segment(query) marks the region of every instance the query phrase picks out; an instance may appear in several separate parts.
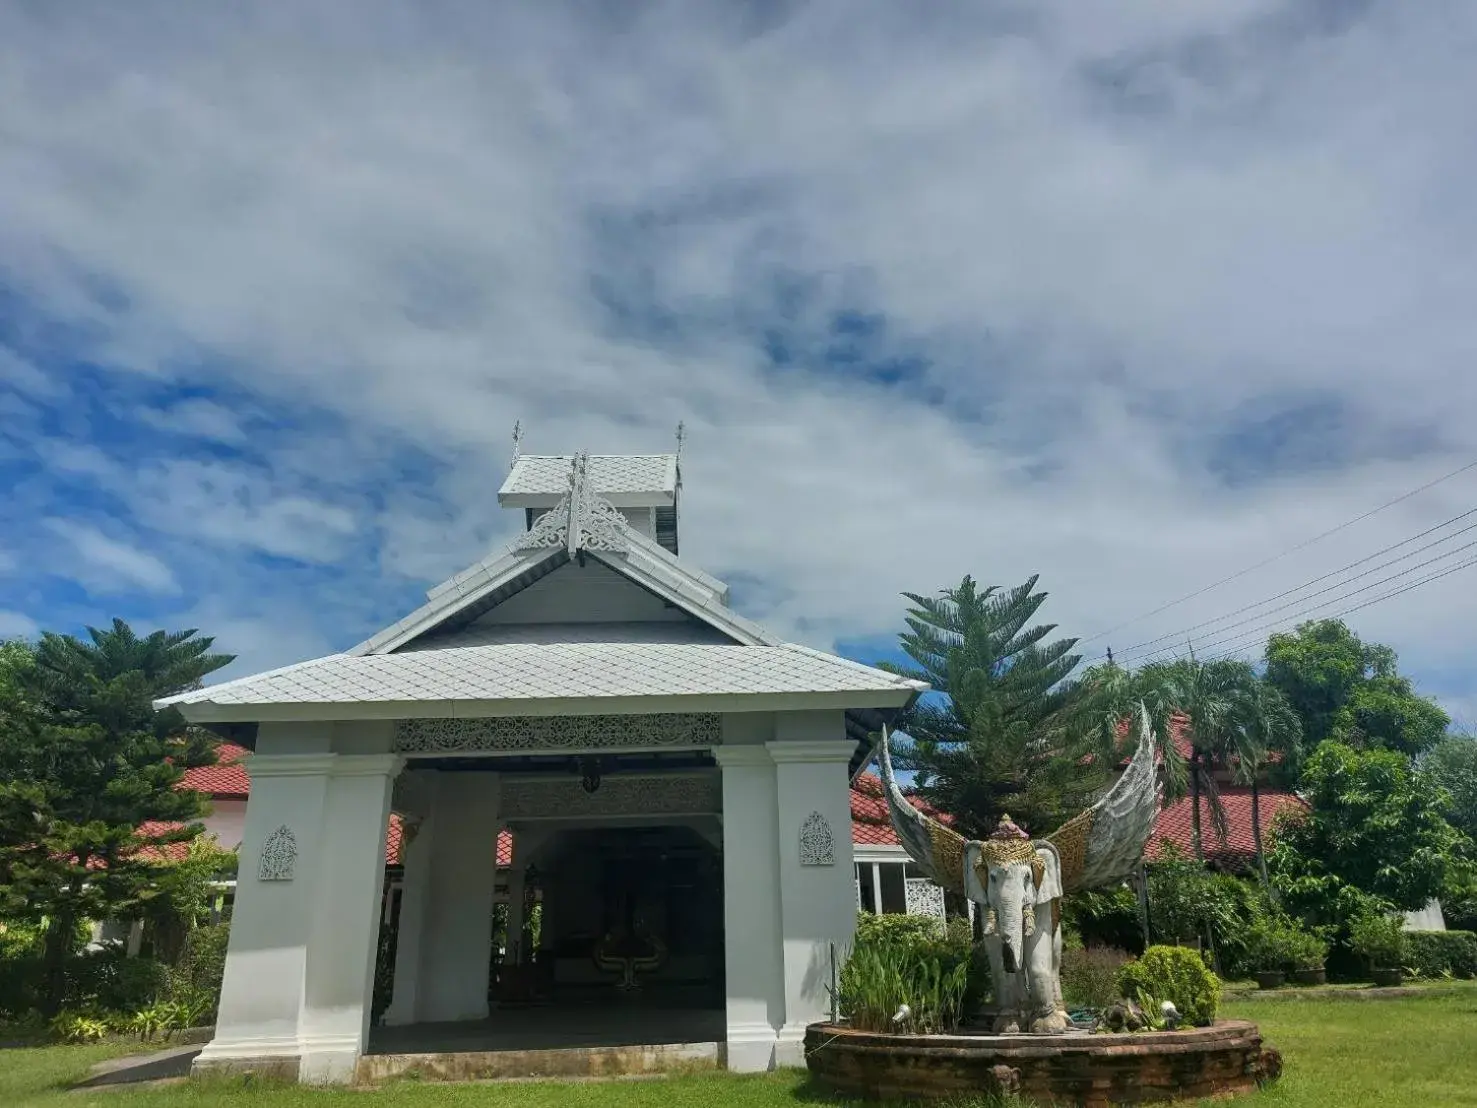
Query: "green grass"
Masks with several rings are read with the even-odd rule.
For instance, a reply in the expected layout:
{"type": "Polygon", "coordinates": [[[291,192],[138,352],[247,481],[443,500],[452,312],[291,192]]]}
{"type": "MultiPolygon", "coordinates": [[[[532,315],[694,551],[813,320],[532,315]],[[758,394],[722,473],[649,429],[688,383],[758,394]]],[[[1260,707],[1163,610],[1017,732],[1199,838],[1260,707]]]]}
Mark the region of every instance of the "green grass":
{"type": "MultiPolygon", "coordinates": [[[[1227,1006],[1224,1015],[1258,1021],[1267,1043],[1282,1051],[1286,1066],[1282,1082],[1246,1102],[1260,1108],[1431,1108],[1435,1106],[1477,1106],[1477,983],[1462,983],[1414,997],[1383,1000],[1329,997],[1306,1001],[1293,998],[1238,999],[1227,1006]]],[[[91,1063],[129,1051],[126,1045],[102,1045],[0,1050],[0,1104],[10,1108],[90,1108],[339,1108],[421,1108],[425,1106],[505,1108],[785,1108],[838,1103],[812,1091],[798,1072],[747,1078],[715,1073],[616,1083],[444,1085],[404,1081],[372,1092],[213,1082],[128,1090],[67,1092],[63,1086],[83,1075],[91,1063]]]]}

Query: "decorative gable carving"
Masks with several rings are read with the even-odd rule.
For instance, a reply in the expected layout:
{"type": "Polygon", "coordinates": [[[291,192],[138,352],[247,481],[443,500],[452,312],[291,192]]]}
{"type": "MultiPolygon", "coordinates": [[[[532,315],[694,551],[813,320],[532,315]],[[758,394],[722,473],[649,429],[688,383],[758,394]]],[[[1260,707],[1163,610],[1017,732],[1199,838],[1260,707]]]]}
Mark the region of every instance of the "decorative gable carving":
{"type": "Polygon", "coordinates": [[[436,753],[466,751],[582,751],[610,749],[671,748],[706,748],[722,745],[720,716],[714,713],[665,713],[655,714],[536,717],[498,717],[467,719],[428,718],[397,721],[393,749],[407,753],[436,753]]]}
{"type": "Polygon", "coordinates": [[[581,451],[572,462],[568,488],[554,508],[540,516],[531,529],[513,544],[513,551],[564,548],[572,555],[583,549],[600,551],[625,552],[628,548],[626,533],[628,525],[621,514],[608,499],[598,493],[588,476],[588,454],[581,451]]]}
{"type": "Polygon", "coordinates": [[[800,834],[800,865],[805,866],[830,866],[835,864],[834,839],[830,825],[823,815],[817,811],[813,811],[804,821],[800,834]]]}
{"type": "Polygon", "coordinates": [[[294,834],[286,824],[280,826],[268,836],[259,859],[258,876],[259,881],[292,881],[294,874],[298,851],[294,834]]]}

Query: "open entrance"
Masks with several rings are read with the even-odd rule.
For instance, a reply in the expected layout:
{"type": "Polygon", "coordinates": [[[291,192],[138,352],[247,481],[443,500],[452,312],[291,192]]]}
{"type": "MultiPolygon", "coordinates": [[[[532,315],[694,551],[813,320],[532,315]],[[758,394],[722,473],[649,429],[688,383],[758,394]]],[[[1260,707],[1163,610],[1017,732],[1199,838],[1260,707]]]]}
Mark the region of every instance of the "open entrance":
{"type": "Polygon", "coordinates": [[[429,1054],[479,1055],[478,1072],[495,1077],[514,1060],[492,1056],[543,1051],[561,1055],[556,1064],[543,1057],[515,1064],[576,1074],[583,1065],[637,1072],[686,1060],[717,1059],[718,1044],[725,1038],[725,960],[722,856],[716,818],[676,824],[563,826],[553,821],[515,830],[514,869],[506,881],[509,891],[524,898],[521,914],[500,903],[490,962],[489,1018],[484,1021],[380,1026],[371,1030],[368,1054],[380,1057],[375,1073],[401,1058],[407,1068],[420,1068],[429,1054]],[[525,922],[520,934],[508,934],[502,922],[521,916],[525,922]]]}

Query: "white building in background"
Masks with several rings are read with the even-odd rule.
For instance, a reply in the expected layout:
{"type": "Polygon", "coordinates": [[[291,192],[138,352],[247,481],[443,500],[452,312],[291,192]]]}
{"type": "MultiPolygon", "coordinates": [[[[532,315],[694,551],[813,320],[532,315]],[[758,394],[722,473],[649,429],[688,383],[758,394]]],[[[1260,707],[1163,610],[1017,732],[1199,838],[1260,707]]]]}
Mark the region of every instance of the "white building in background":
{"type": "MultiPolygon", "coordinates": [[[[804,1027],[827,1014],[830,954],[850,941],[858,902],[890,900],[885,865],[903,873],[903,857],[854,854],[851,784],[865,763],[870,735],[923,689],[912,681],[778,639],[729,608],[727,586],[677,558],[680,478],[676,456],[519,457],[498,498],[525,516],[522,536],[431,591],[422,607],[351,651],[173,697],[185,716],[253,749],[230,942],[217,1031],[196,1066],[260,1069],[314,1081],[350,1081],[367,1044],[390,815],[405,829],[390,1025],[425,1025],[487,1018],[499,834],[511,835],[510,932],[519,936],[530,883],[542,904],[541,969],[553,994],[598,1003],[618,986],[599,966],[644,973],[643,1003],[716,1015],[728,1068],[750,1072],[800,1062],[804,1027]]],[[[924,895],[902,877],[903,905],[924,895]]]]}

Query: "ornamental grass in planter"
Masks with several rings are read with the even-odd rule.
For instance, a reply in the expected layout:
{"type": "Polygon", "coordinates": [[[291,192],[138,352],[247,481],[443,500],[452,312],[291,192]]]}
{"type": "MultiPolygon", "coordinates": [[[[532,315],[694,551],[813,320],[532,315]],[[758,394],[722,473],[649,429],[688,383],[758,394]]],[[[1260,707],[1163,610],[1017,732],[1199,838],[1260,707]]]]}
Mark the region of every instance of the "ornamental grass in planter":
{"type": "Polygon", "coordinates": [[[1400,918],[1377,911],[1369,911],[1357,917],[1350,926],[1350,946],[1368,965],[1373,982],[1378,986],[1387,987],[1398,986],[1402,980],[1401,968],[1409,959],[1409,941],[1400,918]]]}

